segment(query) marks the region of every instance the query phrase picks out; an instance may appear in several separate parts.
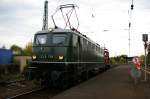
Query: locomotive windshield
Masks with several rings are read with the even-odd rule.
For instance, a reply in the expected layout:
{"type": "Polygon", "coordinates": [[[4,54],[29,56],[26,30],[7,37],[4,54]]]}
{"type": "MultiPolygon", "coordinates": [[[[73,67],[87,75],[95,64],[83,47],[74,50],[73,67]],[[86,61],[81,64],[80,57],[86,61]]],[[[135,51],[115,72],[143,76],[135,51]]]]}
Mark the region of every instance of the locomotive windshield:
{"type": "Polygon", "coordinates": [[[37,35],[35,41],[35,43],[41,45],[42,44],[46,44],[47,36],[46,34],[39,34],[41,35],[37,35]]]}
{"type": "Polygon", "coordinates": [[[40,33],[38,34],[36,34],[35,39],[35,41],[34,41],[36,45],[51,45],[49,46],[54,45],[54,46],[59,45],[57,46],[61,45],[65,45],[69,43],[67,43],[68,41],[68,34],[64,33],[65,34],[61,33],[63,34],[57,33],[43,33],[45,34],[40,33]]]}
{"type": "Polygon", "coordinates": [[[65,44],[67,40],[67,35],[63,34],[53,34],[52,39],[52,44],[65,44]]]}

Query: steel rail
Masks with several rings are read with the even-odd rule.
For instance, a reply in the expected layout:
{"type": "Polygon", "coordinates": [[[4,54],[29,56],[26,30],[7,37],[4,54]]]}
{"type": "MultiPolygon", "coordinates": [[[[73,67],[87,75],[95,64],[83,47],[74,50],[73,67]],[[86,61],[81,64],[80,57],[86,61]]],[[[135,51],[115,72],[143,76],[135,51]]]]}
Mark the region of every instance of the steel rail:
{"type": "Polygon", "coordinates": [[[20,79],[22,80],[18,80],[6,81],[1,81],[0,84],[5,85],[13,83],[22,82],[26,80],[24,79],[20,79]]]}
{"type": "Polygon", "coordinates": [[[7,97],[5,98],[8,99],[12,99],[25,95],[30,94],[37,91],[43,90],[45,87],[44,88],[40,88],[32,90],[18,94],[13,96],[7,97]]]}

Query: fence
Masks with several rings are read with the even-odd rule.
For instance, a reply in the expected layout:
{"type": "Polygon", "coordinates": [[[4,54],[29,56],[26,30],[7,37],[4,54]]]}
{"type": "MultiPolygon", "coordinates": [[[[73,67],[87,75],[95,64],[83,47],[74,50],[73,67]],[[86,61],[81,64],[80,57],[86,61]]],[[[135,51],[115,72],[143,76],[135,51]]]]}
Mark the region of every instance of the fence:
{"type": "Polygon", "coordinates": [[[143,71],[143,77],[145,77],[145,72],[146,74],[146,79],[149,83],[150,81],[150,67],[146,68],[144,66],[140,69],[143,71]]]}

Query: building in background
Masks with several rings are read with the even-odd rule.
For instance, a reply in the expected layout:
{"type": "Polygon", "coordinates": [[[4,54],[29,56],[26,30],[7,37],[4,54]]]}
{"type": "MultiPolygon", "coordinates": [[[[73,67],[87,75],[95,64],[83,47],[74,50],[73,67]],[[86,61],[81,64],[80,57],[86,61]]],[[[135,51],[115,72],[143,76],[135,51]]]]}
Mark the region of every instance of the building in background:
{"type": "Polygon", "coordinates": [[[13,54],[11,50],[3,48],[1,48],[0,51],[0,65],[7,65],[12,64],[13,56],[13,54]]]}

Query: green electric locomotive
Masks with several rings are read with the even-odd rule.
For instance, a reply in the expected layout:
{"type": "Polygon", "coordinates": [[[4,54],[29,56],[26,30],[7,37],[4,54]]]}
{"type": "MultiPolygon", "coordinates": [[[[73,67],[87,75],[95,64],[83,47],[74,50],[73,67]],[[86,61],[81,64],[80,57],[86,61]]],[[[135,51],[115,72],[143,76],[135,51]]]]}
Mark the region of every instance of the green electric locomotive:
{"type": "Polygon", "coordinates": [[[89,75],[89,72],[93,72],[93,71],[102,69],[106,68],[105,65],[106,67],[104,60],[104,49],[100,47],[101,46],[96,43],[95,43],[84,35],[79,32],[73,30],[56,28],[57,29],[53,29],[46,31],[40,31],[36,33],[34,37],[33,50],[33,54],[32,59],[31,66],[29,67],[32,73],[33,73],[32,78],[41,79],[56,84],[56,82],[62,80],[61,82],[65,83],[67,82],[74,81],[78,80],[82,78],[86,79],[89,75]]]}
{"type": "MultiPolygon", "coordinates": [[[[71,8],[72,9],[67,12],[66,17],[63,15],[66,15],[62,13],[62,15],[65,21],[66,25],[66,28],[68,24],[69,25],[69,29],[65,28],[59,28],[57,27],[53,17],[54,15],[52,17],[55,27],[56,28],[48,29],[47,27],[47,23],[46,18],[47,20],[47,14],[44,14],[45,18],[44,19],[43,30],[38,32],[34,35],[33,50],[33,54],[32,58],[31,65],[28,69],[28,77],[31,79],[35,79],[44,83],[54,86],[67,86],[74,83],[77,83],[78,81],[85,80],[93,73],[106,69],[109,65],[109,51],[104,48],[100,47],[100,45],[96,43],[84,35],[82,34],[76,29],[72,27],[69,19],[71,15],[73,10],[76,6],[73,4],[69,4],[65,5],[62,5],[58,8],[56,12],[60,9],[63,13],[62,9],[65,8],[71,8]]],[[[49,3],[46,0],[45,4],[49,3]]],[[[47,8],[47,5],[45,5],[45,8],[47,8]]],[[[44,11],[47,12],[47,10],[44,11]]]]}

